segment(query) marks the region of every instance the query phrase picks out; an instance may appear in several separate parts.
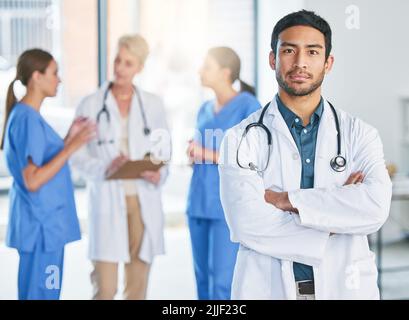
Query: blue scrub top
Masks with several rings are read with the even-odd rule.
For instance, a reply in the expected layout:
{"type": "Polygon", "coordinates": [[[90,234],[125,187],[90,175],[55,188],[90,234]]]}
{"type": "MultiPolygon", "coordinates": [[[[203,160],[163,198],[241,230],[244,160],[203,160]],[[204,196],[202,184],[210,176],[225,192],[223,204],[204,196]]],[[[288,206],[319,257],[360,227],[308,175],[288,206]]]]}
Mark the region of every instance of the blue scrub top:
{"type": "MultiPolygon", "coordinates": [[[[236,125],[260,108],[258,100],[252,95],[246,92],[238,94],[230,101],[216,114],[214,112],[214,105],[215,101],[208,101],[203,104],[200,109],[197,118],[196,135],[194,140],[206,148],[218,151],[223,137],[226,130],[236,125]]],[[[224,219],[224,214],[220,200],[219,189],[219,179],[218,166],[215,164],[194,164],[193,169],[193,173],[190,185],[187,208],[188,217],[214,219],[224,219]]]]}
{"type": "Polygon", "coordinates": [[[24,183],[22,172],[27,167],[30,157],[35,165],[40,167],[46,164],[63,149],[64,143],[57,133],[51,128],[40,114],[31,107],[22,103],[17,103],[13,108],[6,126],[4,150],[8,168],[14,179],[10,192],[10,204],[9,221],[6,242],[8,246],[26,252],[32,252],[41,232],[44,240],[43,247],[44,251],[49,252],[61,249],[67,243],[81,239],[79,224],[76,212],[72,182],[69,167],[67,162],[56,175],[35,192],[28,191],[24,183]]]}

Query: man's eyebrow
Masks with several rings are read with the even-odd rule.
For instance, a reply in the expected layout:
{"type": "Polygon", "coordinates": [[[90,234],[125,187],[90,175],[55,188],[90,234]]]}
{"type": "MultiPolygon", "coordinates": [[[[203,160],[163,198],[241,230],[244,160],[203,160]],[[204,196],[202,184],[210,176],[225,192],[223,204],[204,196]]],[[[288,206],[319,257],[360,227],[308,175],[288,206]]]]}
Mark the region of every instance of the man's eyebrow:
{"type": "Polygon", "coordinates": [[[318,44],[309,44],[311,45],[307,45],[306,48],[319,48],[323,49],[324,47],[322,45],[318,44]]]}
{"type": "Polygon", "coordinates": [[[287,42],[282,42],[280,46],[284,47],[283,46],[297,47],[297,45],[293,43],[287,42]]]}
{"type": "MultiPolygon", "coordinates": [[[[297,47],[299,46],[295,44],[290,42],[282,42],[280,46],[283,47],[287,46],[288,47],[297,47]]],[[[310,44],[305,46],[307,48],[319,48],[323,49],[324,47],[322,45],[318,44],[310,44]]]]}

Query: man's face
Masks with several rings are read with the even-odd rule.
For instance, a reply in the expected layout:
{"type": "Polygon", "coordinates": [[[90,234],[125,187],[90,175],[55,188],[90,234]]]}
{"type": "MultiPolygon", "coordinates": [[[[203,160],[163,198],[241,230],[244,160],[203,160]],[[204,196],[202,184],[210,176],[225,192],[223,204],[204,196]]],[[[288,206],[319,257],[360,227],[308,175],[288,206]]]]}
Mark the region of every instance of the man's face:
{"type": "Polygon", "coordinates": [[[276,71],[276,78],[280,87],[288,94],[292,96],[305,96],[310,94],[320,87],[326,74],[330,71],[333,63],[333,58],[331,55],[326,61],[325,56],[325,36],[318,30],[308,26],[295,26],[284,30],[280,33],[277,45],[277,54],[270,52],[270,65],[272,69],[276,71]]]}

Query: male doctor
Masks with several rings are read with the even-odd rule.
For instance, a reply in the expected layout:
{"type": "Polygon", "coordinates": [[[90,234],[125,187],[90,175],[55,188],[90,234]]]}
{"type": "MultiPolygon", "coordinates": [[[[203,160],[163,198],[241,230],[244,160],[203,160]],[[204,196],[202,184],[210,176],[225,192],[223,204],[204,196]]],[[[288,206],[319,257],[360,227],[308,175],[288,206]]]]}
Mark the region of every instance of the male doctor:
{"type": "Polygon", "coordinates": [[[240,243],[232,287],[232,299],[295,299],[302,300],[325,299],[380,299],[377,284],[377,271],[374,254],[369,250],[367,235],[376,232],[388,218],[391,198],[391,182],[384,163],[383,147],[377,130],[360,120],[339,109],[332,110],[329,103],[321,95],[321,85],[325,75],[330,71],[334,61],[331,51],[331,29],[327,22],[313,12],[303,10],[285,16],[276,24],[272,36],[270,58],[270,67],[275,70],[279,91],[267,108],[263,118],[263,123],[271,134],[273,147],[268,148],[265,129],[253,126],[242,139],[246,126],[259,121],[262,110],[258,111],[226,133],[221,149],[219,170],[221,199],[233,241],[240,243]],[[336,162],[332,161],[336,156],[344,157],[336,162]]]}

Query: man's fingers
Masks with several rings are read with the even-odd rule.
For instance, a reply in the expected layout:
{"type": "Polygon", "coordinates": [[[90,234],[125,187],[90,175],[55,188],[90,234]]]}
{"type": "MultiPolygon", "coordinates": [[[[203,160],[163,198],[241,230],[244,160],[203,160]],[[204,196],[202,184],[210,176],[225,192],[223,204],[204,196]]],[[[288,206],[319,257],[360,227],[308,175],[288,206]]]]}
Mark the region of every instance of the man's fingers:
{"type": "Polygon", "coordinates": [[[351,180],[351,184],[356,184],[359,178],[359,173],[355,173],[351,180]]]}
{"type": "Polygon", "coordinates": [[[354,175],[356,174],[352,173],[348,178],[345,183],[344,185],[348,185],[353,183],[354,175]]]}
{"type": "Polygon", "coordinates": [[[344,185],[348,185],[353,184],[356,178],[357,174],[358,173],[352,173],[348,178],[344,185]]]}
{"type": "Polygon", "coordinates": [[[355,177],[355,178],[353,183],[355,184],[364,182],[363,181],[364,175],[360,172],[358,172],[355,177]]]}
{"type": "Polygon", "coordinates": [[[264,198],[266,202],[268,202],[268,198],[269,192],[267,189],[265,192],[264,198]]]}
{"type": "Polygon", "coordinates": [[[363,182],[364,176],[362,172],[354,172],[356,173],[352,173],[347,180],[344,185],[347,185],[359,183],[363,182]]]}

